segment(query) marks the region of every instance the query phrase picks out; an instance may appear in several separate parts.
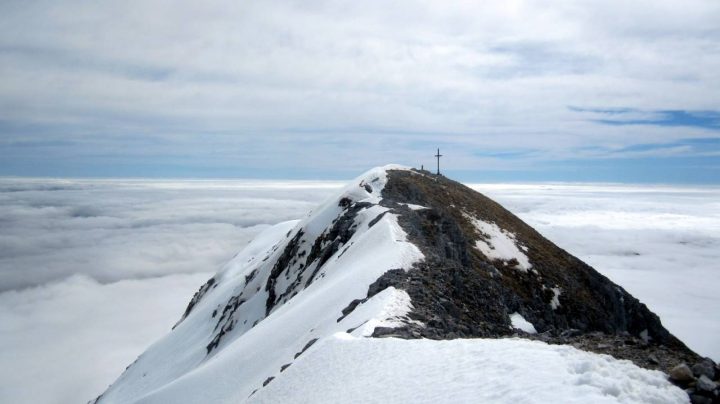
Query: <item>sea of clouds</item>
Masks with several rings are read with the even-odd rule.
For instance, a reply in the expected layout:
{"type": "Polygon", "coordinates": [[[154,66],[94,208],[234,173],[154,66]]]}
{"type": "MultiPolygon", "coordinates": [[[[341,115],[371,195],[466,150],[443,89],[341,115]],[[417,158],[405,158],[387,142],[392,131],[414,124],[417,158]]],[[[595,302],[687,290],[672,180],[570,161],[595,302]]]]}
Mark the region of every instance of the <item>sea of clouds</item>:
{"type": "MultiPolygon", "coordinates": [[[[91,180],[0,179],[0,398],[0,402],[82,402],[97,396],[150,344],[166,333],[179,317],[193,294],[206,279],[265,227],[281,221],[300,218],[342,185],[335,182],[91,180]]],[[[646,303],[672,332],[700,353],[720,360],[720,315],[716,309],[720,287],[720,187],[585,185],[498,185],[474,184],[474,188],[497,200],[553,241],[590,264],[646,303]]]]}

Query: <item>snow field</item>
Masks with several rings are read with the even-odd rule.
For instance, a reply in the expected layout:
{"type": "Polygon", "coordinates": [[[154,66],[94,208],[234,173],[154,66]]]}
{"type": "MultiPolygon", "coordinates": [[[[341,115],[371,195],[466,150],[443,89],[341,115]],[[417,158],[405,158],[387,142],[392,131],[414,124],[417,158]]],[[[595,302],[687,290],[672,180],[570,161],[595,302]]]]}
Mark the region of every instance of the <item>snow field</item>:
{"type": "Polygon", "coordinates": [[[630,362],[578,350],[569,346],[549,345],[541,342],[518,339],[459,339],[446,341],[358,338],[341,332],[320,342],[278,378],[250,398],[247,403],[504,403],[512,404],[525,403],[646,403],[657,404],[688,403],[688,397],[683,391],[668,382],[663,373],[639,368],[630,362]]]}
{"type": "MultiPolygon", "coordinates": [[[[405,292],[389,288],[356,307],[352,313],[341,321],[342,311],[352,300],[366,298],[369,285],[392,268],[408,268],[424,257],[417,247],[408,242],[394,215],[386,214],[371,227],[367,224],[386,210],[377,205],[385,180],[385,168],[372,170],[354,181],[336,197],[329,200],[299,223],[286,222],[269,229],[234,258],[217,276],[218,283],[205,294],[185,320],[172,332],[148,349],[103,396],[103,403],[147,402],[152,403],[183,402],[237,402],[245,399],[272,377],[278,377],[282,366],[292,364],[300,352],[308,348],[311,343],[340,331],[355,327],[358,335],[370,335],[376,326],[391,326],[410,310],[410,299],[405,292]],[[358,202],[368,202],[376,204],[360,211],[355,219],[357,229],[346,245],[348,249],[340,248],[320,269],[309,286],[297,289],[297,295],[274,306],[269,316],[265,317],[265,303],[269,294],[264,288],[272,267],[292,237],[302,230],[308,246],[329,227],[342,211],[338,203],[345,198],[358,202]],[[207,356],[206,345],[220,331],[214,327],[218,319],[228,301],[241,293],[245,301],[230,314],[234,326],[222,338],[218,347],[207,356]],[[253,278],[248,278],[256,269],[259,273],[253,278]]],[[[305,285],[314,269],[313,264],[295,274],[303,277],[299,285],[305,285]]],[[[281,276],[277,285],[291,286],[291,282],[281,276]]],[[[300,263],[287,268],[288,273],[300,263]]]]}

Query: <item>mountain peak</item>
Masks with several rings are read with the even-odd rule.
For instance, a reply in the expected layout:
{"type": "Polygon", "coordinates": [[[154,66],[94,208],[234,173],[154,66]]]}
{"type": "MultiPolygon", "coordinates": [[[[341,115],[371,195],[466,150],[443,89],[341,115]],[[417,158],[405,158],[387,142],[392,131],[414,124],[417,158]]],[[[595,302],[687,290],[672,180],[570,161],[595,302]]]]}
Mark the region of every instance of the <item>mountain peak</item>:
{"type": "MultiPolygon", "coordinates": [[[[513,325],[512,317],[529,322],[545,341],[566,342],[571,335],[576,343],[586,334],[611,336],[620,335],[636,339],[642,347],[670,347],[678,355],[671,360],[696,358],[694,354],[664,328],[658,317],[629,293],[583,262],[554,244],[499,204],[464,185],[444,177],[407,171],[390,170],[381,203],[396,215],[409,240],[420,249],[426,259],[419,262],[400,280],[384,282],[409,292],[415,309],[411,316],[422,323],[422,327],[409,326],[415,333],[427,338],[496,337],[514,334],[523,329],[513,325]]],[[[626,357],[632,359],[639,354],[629,347],[626,357]]],[[[402,328],[392,331],[396,335],[403,333],[402,328]]],[[[394,277],[392,271],[384,277],[394,277]]]]}
{"type": "Polygon", "coordinates": [[[571,343],[591,351],[607,345],[605,352],[643,366],[665,369],[681,361],[690,362],[698,357],[667,331],[645,305],[587,265],[550,242],[499,204],[463,185],[442,176],[394,165],[371,169],[299,221],[284,222],[270,228],[243,249],[197,292],[172,332],[149,348],[97,401],[101,402],[246,400],[271,383],[321,341],[339,333],[357,338],[380,337],[443,339],[520,336],[555,343],[571,343]],[[648,363],[648,354],[660,359],[648,363]],[[207,386],[226,386],[212,390],[207,386]]]}

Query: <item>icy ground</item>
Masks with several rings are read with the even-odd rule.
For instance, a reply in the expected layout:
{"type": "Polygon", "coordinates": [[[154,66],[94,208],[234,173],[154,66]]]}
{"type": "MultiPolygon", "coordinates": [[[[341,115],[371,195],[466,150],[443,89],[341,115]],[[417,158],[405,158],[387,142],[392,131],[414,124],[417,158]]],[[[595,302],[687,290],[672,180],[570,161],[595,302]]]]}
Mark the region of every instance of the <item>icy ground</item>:
{"type": "MultiPolygon", "coordinates": [[[[0,402],[61,403],[87,401],[113,381],[132,360],[174,325],[199,285],[259,232],[277,222],[301,217],[342,185],[324,182],[97,180],[0,179],[0,290],[0,402]]],[[[583,185],[476,185],[472,186],[503,204],[560,246],[584,260],[646,302],[668,328],[700,353],[720,361],[720,314],[717,310],[720,276],[720,188],[583,185]]]]}
{"type": "Polygon", "coordinates": [[[340,333],[317,344],[279,377],[251,398],[248,403],[460,403],[629,403],[687,403],[689,398],[683,391],[667,382],[663,373],[639,368],[628,361],[618,361],[608,356],[591,354],[566,346],[549,345],[539,342],[517,339],[463,339],[446,341],[356,338],[344,333],[340,333]]]}

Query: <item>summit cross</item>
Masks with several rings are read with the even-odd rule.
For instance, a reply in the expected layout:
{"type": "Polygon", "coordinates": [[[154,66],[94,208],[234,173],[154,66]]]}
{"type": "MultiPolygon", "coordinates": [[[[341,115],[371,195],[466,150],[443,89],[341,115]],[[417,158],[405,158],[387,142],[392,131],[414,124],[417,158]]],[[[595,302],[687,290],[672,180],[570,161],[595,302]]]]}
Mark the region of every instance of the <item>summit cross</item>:
{"type": "Polygon", "coordinates": [[[439,147],[437,150],[437,154],[435,156],[437,159],[437,175],[440,175],[440,171],[439,167],[440,157],[442,157],[442,156],[439,151],[439,147]]]}

